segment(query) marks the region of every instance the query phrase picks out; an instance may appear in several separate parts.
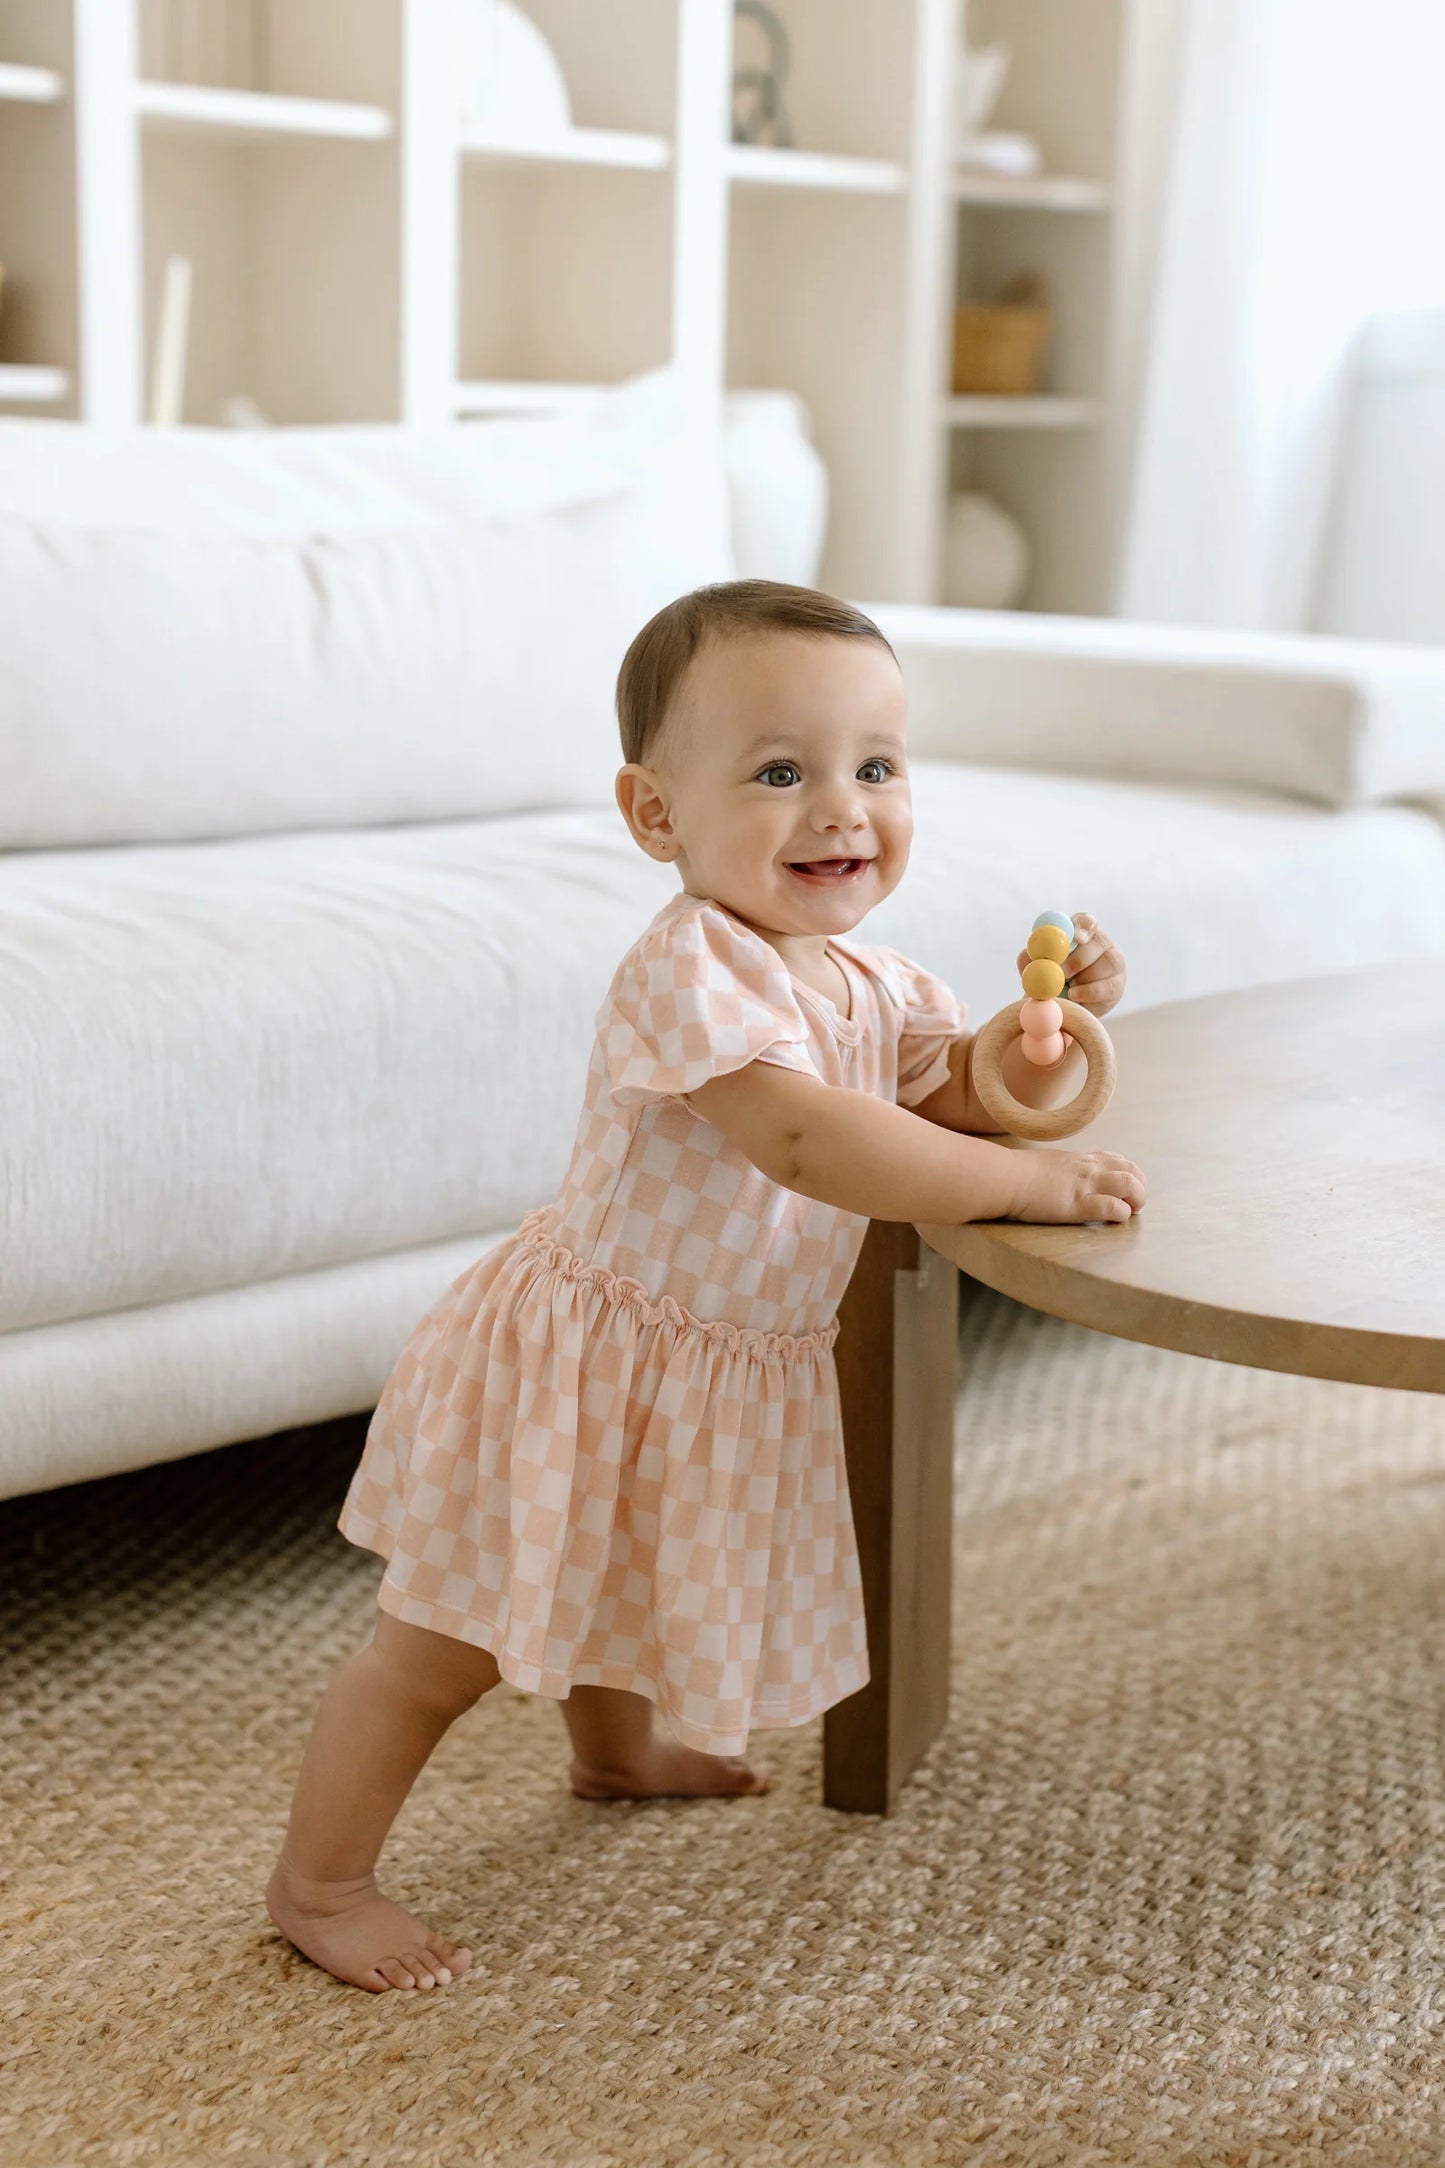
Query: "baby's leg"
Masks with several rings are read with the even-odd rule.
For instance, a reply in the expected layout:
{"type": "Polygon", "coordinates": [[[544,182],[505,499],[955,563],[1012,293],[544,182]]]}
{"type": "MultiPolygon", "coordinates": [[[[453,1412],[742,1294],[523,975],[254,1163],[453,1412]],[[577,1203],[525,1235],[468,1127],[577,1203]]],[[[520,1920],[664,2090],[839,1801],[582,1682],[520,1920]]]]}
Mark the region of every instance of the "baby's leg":
{"type": "Polygon", "coordinates": [[[373,1642],[341,1667],[324,1694],[302,1762],[284,1846],[265,1894],[271,1919],[305,1955],[346,1982],[374,1991],[443,1985],[469,1967],[472,1953],[434,1933],[378,1891],[372,1874],[384,1839],[420,1771],[449,1725],[499,1680],[491,1653],[380,1613],[373,1642]]]}
{"type": "Polygon", "coordinates": [[[741,1759],[708,1754],[687,1747],[654,1728],[652,1704],[643,1696],[622,1690],[575,1685],[561,1705],[575,1753],[570,1775],[572,1790],[581,1798],[598,1801],[673,1796],[706,1796],[756,1794],[768,1790],[769,1779],[741,1759]]]}

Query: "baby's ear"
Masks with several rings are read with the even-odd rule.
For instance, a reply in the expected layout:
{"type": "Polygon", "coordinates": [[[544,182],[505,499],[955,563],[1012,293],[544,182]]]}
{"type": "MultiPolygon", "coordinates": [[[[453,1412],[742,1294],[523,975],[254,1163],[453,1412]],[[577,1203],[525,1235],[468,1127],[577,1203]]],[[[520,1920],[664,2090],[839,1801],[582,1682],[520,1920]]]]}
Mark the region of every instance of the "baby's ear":
{"type": "Polygon", "coordinates": [[[650,857],[672,856],[675,845],[669,813],[654,772],[639,763],[627,763],[619,770],[615,780],[615,794],[618,806],[636,842],[650,857]]]}

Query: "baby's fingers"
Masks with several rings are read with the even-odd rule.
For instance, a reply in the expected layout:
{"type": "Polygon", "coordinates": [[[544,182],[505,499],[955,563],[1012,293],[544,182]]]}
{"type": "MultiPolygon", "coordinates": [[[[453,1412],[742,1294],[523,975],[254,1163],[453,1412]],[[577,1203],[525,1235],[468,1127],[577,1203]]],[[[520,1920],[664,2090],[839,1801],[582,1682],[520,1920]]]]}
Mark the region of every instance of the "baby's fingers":
{"type": "Polygon", "coordinates": [[[1113,1222],[1122,1222],[1132,1217],[1132,1209],[1129,1203],[1119,1196],[1100,1192],[1084,1199],[1083,1216],[1086,1223],[1113,1222]]]}
{"type": "Polygon", "coordinates": [[[1142,1171],[1135,1163],[1120,1155],[1106,1154],[1101,1156],[1102,1163],[1095,1174],[1101,1192],[1121,1200],[1132,1212],[1141,1209],[1147,1198],[1147,1185],[1142,1171]]]}

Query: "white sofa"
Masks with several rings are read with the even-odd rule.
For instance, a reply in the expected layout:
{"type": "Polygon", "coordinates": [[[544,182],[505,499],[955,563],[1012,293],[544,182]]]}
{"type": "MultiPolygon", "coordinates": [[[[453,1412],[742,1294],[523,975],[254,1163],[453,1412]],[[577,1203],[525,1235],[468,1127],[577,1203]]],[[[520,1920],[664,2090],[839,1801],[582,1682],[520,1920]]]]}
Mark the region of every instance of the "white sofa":
{"type": "MultiPolygon", "coordinates": [[[[570,1145],[595,1008],[619,957],[675,883],[634,849],[612,805],[611,680],[627,636],[666,595],[728,571],[721,474],[656,385],[621,393],[588,419],[504,424],[430,439],[377,430],[101,439],[65,424],[0,424],[0,1495],[91,1477],[370,1405],[407,1331],[448,1280],[556,1186],[570,1145]]],[[[908,878],[866,929],[940,970],[981,1020],[1012,996],[1020,937],[1043,906],[1092,907],[1129,951],[1133,1006],[1308,973],[1327,1002],[1333,973],[1391,957],[1445,957],[1445,659],[1420,651],[1186,635],[1141,627],[879,607],[913,690],[917,845],[908,878]]]]}

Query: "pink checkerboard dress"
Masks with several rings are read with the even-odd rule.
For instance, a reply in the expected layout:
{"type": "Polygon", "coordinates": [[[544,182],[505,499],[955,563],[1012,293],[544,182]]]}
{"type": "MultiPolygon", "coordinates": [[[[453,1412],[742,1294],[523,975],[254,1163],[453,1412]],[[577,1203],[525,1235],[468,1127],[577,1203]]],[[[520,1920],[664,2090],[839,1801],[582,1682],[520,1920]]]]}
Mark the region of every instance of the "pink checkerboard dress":
{"type": "Polygon", "coordinates": [[[651,1698],[682,1742],[719,1754],[742,1751],[750,1729],[803,1723],[867,1682],[867,1647],[832,1350],[837,1310],[867,1228],[863,1217],[810,1200],[766,1178],[688,1103],[689,1092],[756,1059],[911,1105],[946,1080],[948,1041],[963,1028],[963,1009],[940,982],[892,950],[831,941],[851,997],[849,1016],[790,974],[774,948],[722,906],[682,894],[666,905],[621,964],[600,1013],[578,1136],[561,1194],[457,1280],[416,1329],[385,1388],[340,1520],[345,1535],[388,1560],[378,1600],[393,1616],[488,1648],[516,1686],[563,1699],[575,1682],[625,1689],[651,1698]]]}

